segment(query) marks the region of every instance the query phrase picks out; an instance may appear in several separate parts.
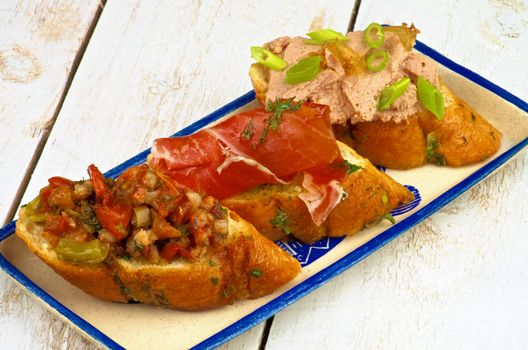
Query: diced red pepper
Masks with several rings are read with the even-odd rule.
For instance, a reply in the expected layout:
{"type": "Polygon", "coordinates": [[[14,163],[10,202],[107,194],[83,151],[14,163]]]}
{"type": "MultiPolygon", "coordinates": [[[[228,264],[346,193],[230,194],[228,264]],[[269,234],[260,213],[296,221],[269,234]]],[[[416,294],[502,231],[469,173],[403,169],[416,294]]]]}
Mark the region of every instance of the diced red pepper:
{"type": "Polygon", "coordinates": [[[103,175],[97,167],[92,163],[88,168],[88,172],[92,182],[95,192],[97,200],[102,201],[108,201],[109,191],[105,179],[103,175]]]}

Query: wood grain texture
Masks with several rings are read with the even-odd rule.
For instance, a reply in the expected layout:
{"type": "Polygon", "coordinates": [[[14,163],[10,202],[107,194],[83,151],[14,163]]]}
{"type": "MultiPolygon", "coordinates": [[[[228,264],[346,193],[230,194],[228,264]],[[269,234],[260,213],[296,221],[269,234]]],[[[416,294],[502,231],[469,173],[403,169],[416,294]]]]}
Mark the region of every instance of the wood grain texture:
{"type": "MultiPolygon", "coordinates": [[[[528,154],[525,149],[516,159],[433,216],[383,249],[275,317],[267,344],[269,349],[282,348],[294,343],[298,348],[315,349],[325,347],[345,349],[446,349],[527,348],[525,315],[528,311],[528,273],[526,269],[528,262],[527,200],[528,154]]],[[[388,23],[414,22],[422,32],[419,39],[461,64],[475,71],[525,100],[528,96],[528,66],[526,62],[528,43],[528,4],[517,1],[451,1],[447,2],[423,1],[390,2],[378,0],[361,2],[356,28],[364,28],[372,21],[388,23]]]]}
{"type": "MultiPolygon", "coordinates": [[[[90,0],[74,2],[49,0],[43,1],[8,1],[0,2],[0,155],[0,176],[2,180],[0,195],[0,220],[4,221],[37,146],[48,131],[49,123],[53,118],[66,85],[75,58],[99,5],[99,0],[90,0]]],[[[40,307],[34,307],[34,301],[2,273],[0,277],[0,349],[22,348],[36,348],[53,344],[57,347],[69,345],[75,348],[82,348],[87,342],[60,321],[52,317],[40,307]]]]}
{"type": "MultiPolygon", "coordinates": [[[[344,6],[338,1],[267,1],[233,2],[213,1],[108,1],[88,46],[65,101],[24,196],[23,202],[30,200],[53,174],[74,178],[86,177],[86,166],[92,162],[106,170],[148,147],[155,138],[168,135],[250,90],[251,86],[247,73],[250,62],[249,46],[263,43],[279,35],[302,33],[316,27],[327,26],[343,29],[347,27],[353,4],[344,6]],[[299,16],[299,9],[303,9],[303,15],[299,16]]],[[[42,308],[18,290],[21,305],[14,307],[16,314],[10,324],[19,329],[17,339],[10,339],[12,347],[32,347],[36,342],[20,336],[22,328],[35,333],[35,338],[42,337],[42,348],[73,347],[89,347],[78,335],[63,339],[54,333],[55,340],[48,339],[42,331],[51,322],[60,322],[51,317],[28,320],[33,313],[42,314],[42,308]]],[[[224,349],[258,349],[263,325],[259,326],[225,345],[224,349]]],[[[5,174],[14,181],[20,175],[5,174]]],[[[69,328],[58,327],[63,332],[74,332],[69,328]]],[[[0,304],[7,308],[7,301],[0,304]]]]}

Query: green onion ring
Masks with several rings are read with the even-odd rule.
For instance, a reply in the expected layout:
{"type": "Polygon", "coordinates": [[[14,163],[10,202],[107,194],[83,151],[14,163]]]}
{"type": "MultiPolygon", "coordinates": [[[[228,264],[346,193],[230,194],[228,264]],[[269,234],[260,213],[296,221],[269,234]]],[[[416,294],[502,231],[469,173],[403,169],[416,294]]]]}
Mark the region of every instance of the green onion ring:
{"type": "Polygon", "coordinates": [[[287,63],[281,58],[274,54],[270,51],[262,47],[252,46],[250,49],[252,58],[253,58],[258,62],[267,67],[273,70],[279,71],[286,67],[287,63]]]}
{"type": "Polygon", "coordinates": [[[378,111],[383,111],[389,109],[394,102],[406,91],[408,86],[410,82],[410,78],[406,77],[389,86],[382,91],[379,98],[377,108],[378,111]]]}
{"type": "Polygon", "coordinates": [[[320,71],[321,56],[317,55],[318,56],[310,56],[301,60],[291,67],[286,71],[285,80],[286,84],[296,84],[314,79],[318,75],[320,71]]]}
{"type": "Polygon", "coordinates": [[[327,41],[333,40],[348,41],[349,39],[348,37],[339,32],[335,31],[331,29],[323,29],[312,32],[305,34],[311,38],[304,41],[309,44],[320,45],[327,41]]]}
{"type": "Polygon", "coordinates": [[[367,45],[372,48],[379,48],[383,44],[385,39],[383,27],[379,24],[375,22],[372,22],[367,28],[364,33],[364,38],[367,45]],[[375,39],[372,37],[375,35],[375,39]]]}
{"type": "Polygon", "coordinates": [[[433,113],[438,120],[442,120],[444,116],[445,112],[445,103],[444,98],[440,90],[420,75],[417,80],[417,91],[418,97],[423,106],[432,113],[433,113]]]}
{"type": "Polygon", "coordinates": [[[376,50],[369,54],[366,59],[366,66],[368,70],[373,72],[377,72],[381,71],[386,68],[388,61],[389,56],[386,50],[376,50]],[[375,61],[379,61],[377,60],[382,59],[382,61],[377,65],[375,65],[375,61]]]}

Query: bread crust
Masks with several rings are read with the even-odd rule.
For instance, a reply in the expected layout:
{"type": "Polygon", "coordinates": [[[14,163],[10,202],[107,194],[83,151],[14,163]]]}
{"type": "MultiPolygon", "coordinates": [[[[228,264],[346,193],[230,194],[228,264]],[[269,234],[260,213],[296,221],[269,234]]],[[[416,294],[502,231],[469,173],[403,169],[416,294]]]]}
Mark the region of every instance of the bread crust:
{"type": "Polygon", "coordinates": [[[51,246],[46,244],[42,234],[42,228],[29,220],[22,208],[15,233],[25,242],[29,249],[70,283],[95,297],[105,300],[124,303],[137,302],[185,310],[198,310],[212,308],[230,304],[239,299],[256,298],[270,293],[295,277],[300,271],[300,266],[297,260],[261,235],[256,229],[233,212],[229,211],[229,225],[230,231],[225,246],[196,261],[178,261],[168,264],[151,264],[121,259],[106,260],[102,263],[94,264],[74,264],[59,259],[51,246]]]}

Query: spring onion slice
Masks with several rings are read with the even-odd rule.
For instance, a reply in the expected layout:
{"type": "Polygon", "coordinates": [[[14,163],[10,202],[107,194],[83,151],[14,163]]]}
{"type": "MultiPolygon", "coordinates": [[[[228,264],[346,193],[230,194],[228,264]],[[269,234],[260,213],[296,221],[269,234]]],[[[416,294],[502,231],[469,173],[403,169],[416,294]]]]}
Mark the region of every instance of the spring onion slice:
{"type": "Polygon", "coordinates": [[[285,82],[289,84],[296,84],[314,79],[318,75],[320,71],[321,56],[317,55],[318,56],[312,56],[302,59],[297,63],[288,69],[285,76],[285,82]]]}
{"type": "Polygon", "coordinates": [[[388,63],[389,56],[386,50],[376,50],[369,54],[366,59],[366,66],[369,71],[376,72],[383,71],[381,70],[385,69],[388,63]]]}
{"type": "Polygon", "coordinates": [[[281,71],[288,64],[281,58],[274,54],[270,51],[262,47],[252,46],[250,49],[252,58],[253,58],[258,62],[267,67],[273,70],[281,71]]]}
{"type": "Polygon", "coordinates": [[[338,32],[331,29],[322,29],[320,30],[311,32],[306,34],[310,39],[305,40],[306,43],[316,45],[320,45],[326,42],[332,40],[347,41],[350,39],[341,33],[338,32]]]}
{"type": "Polygon", "coordinates": [[[419,76],[417,80],[417,89],[418,97],[423,106],[432,113],[433,113],[438,120],[442,120],[444,116],[445,111],[445,107],[444,98],[441,92],[431,83],[421,76],[419,76]]]}
{"type": "Polygon", "coordinates": [[[379,24],[375,22],[372,22],[367,28],[364,33],[364,38],[367,45],[372,48],[379,48],[384,42],[385,38],[384,31],[383,27],[379,24]]]}
{"type": "Polygon", "coordinates": [[[382,91],[378,102],[377,111],[383,111],[389,109],[396,99],[403,95],[407,88],[410,82],[410,78],[406,77],[389,86],[382,91]]]}

